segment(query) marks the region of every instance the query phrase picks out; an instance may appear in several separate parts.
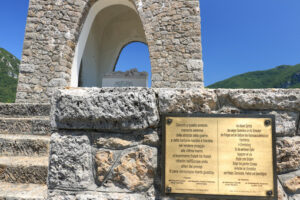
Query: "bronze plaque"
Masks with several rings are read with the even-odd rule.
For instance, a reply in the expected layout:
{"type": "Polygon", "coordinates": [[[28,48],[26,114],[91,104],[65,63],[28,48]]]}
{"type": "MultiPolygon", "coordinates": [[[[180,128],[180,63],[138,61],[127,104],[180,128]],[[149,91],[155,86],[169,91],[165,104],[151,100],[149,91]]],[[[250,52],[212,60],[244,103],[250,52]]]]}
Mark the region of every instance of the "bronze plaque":
{"type": "Polygon", "coordinates": [[[275,161],[273,129],[274,123],[274,116],[256,117],[234,117],[217,115],[209,116],[174,116],[170,115],[164,117],[164,169],[163,173],[164,177],[163,184],[165,194],[181,194],[217,196],[244,197],[254,197],[264,199],[275,199],[277,193],[276,176],[274,165],[275,161]]]}

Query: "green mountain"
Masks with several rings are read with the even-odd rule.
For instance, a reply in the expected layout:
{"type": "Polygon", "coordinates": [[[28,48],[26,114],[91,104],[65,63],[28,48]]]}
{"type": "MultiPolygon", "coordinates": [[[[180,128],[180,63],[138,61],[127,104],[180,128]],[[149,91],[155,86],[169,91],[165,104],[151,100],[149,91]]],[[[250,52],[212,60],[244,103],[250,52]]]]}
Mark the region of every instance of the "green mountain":
{"type": "Polygon", "coordinates": [[[4,49],[0,47],[0,102],[9,103],[14,102],[16,97],[16,89],[17,87],[19,70],[20,60],[10,53],[4,49]]]}
{"type": "Polygon", "coordinates": [[[250,72],[235,76],[230,78],[213,84],[208,86],[208,88],[245,88],[249,89],[260,88],[300,88],[300,64],[298,64],[293,66],[289,65],[282,65],[272,69],[263,71],[258,71],[250,72]]]}

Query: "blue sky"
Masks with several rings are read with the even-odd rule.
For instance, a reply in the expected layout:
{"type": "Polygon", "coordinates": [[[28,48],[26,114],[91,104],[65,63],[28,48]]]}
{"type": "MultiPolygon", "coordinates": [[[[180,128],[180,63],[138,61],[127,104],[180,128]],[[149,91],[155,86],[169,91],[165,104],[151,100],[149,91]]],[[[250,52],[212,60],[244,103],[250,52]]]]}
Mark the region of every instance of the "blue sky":
{"type": "Polygon", "coordinates": [[[28,0],[0,0],[0,47],[4,48],[20,59],[22,51],[25,29],[26,22],[28,7],[28,0]]]}
{"type": "MultiPolygon", "coordinates": [[[[201,0],[202,34],[204,69],[205,86],[244,72],[269,69],[282,64],[295,64],[300,63],[300,0],[201,0]]],[[[0,13],[0,46],[11,52],[20,59],[21,56],[28,5],[28,0],[1,0],[0,13]]],[[[125,47],[121,54],[117,69],[126,69],[137,67],[141,70],[150,70],[149,53],[146,45],[135,43],[125,47]]]]}
{"type": "Polygon", "coordinates": [[[202,34],[205,85],[207,85],[234,75],[250,71],[268,69],[283,64],[300,64],[300,0],[201,0],[202,34]]]}

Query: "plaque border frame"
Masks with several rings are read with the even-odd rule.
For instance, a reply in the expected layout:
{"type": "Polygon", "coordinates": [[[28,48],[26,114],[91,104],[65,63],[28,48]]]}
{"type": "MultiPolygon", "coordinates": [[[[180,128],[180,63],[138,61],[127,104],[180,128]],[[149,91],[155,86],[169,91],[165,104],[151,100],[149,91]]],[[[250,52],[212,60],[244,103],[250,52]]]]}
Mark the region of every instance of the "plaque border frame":
{"type": "Polygon", "coordinates": [[[162,122],[161,126],[162,134],[162,152],[161,156],[162,162],[161,175],[161,179],[162,183],[161,190],[163,197],[170,197],[177,198],[175,197],[185,198],[193,198],[220,199],[227,200],[225,199],[250,200],[278,200],[277,176],[276,165],[277,167],[276,148],[276,135],[275,126],[276,124],[275,119],[275,115],[269,115],[247,114],[211,114],[195,113],[191,114],[183,113],[169,113],[167,114],[162,114],[161,117],[162,122]],[[265,197],[257,196],[250,196],[230,195],[198,194],[173,193],[165,193],[165,174],[166,154],[165,156],[166,150],[166,132],[167,118],[170,117],[194,117],[217,118],[272,118],[272,146],[273,168],[273,183],[274,189],[273,187],[274,196],[270,197],[266,196],[265,197]]]}

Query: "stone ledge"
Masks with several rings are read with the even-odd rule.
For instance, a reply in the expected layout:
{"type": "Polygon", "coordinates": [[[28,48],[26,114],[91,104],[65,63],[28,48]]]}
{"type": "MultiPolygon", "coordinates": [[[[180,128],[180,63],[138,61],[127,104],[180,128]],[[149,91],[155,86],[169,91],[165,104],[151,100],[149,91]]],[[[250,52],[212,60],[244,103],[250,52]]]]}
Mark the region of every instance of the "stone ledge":
{"type": "Polygon", "coordinates": [[[13,200],[46,200],[47,198],[47,185],[31,184],[19,184],[13,183],[15,184],[9,183],[1,182],[0,187],[0,199],[13,200]]]}
{"type": "Polygon", "coordinates": [[[50,120],[46,117],[32,117],[28,118],[0,118],[0,125],[1,129],[0,130],[0,134],[14,134],[35,135],[49,135],[50,133],[50,120]]]}
{"type": "Polygon", "coordinates": [[[282,186],[288,194],[292,195],[293,194],[300,194],[300,183],[299,185],[300,170],[296,171],[295,171],[285,174],[279,175],[279,179],[282,185],[282,186]]]}
{"type": "Polygon", "coordinates": [[[142,88],[77,88],[57,91],[53,99],[52,111],[54,114],[52,120],[52,126],[56,129],[70,129],[106,131],[113,132],[124,131],[141,130],[157,127],[159,120],[159,114],[174,113],[217,113],[225,107],[231,107],[239,111],[238,113],[274,112],[279,118],[277,128],[278,136],[295,136],[297,133],[299,117],[298,111],[300,111],[300,90],[270,89],[253,90],[243,89],[219,89],[215,90],[205,89],[178,89],[164,88],[160,89],[142,88]]]}
{"type": "Polygon", "coordinates": [[[20,117],[39,116],[49,116],[50,114],[50,104],[35,104],[17,103],[0,103],[0,118],[1,116],[6,117],[20,117]]]}
{"type": "Polygon", "coordinates": [[[155,89],[155,91],[158,95],[159,109],[160,114],[173,113],[193,113],[198,112],[205,113],[209,113],[217,108],[217,97],[215,94],[214,90],[200,89],[155,89]]]}
{"type": "Polygon", "coordinates": [[[68,135],[62,134],[54,133],[51,135],[50,150],[49,166],[48,175],[48,188],[50,189],[59,188],[57,189],[71,188],[75,190],[82,190],[87,189],[94,184],[94,180],[92,172],[92,151],[90,139],[85,135],[68,135]]]}
{"type": "Polygon", "coordinates": [[[124,193],[112,192],[108,193],[98,192],[89,192],[85,191],[79,192],[65,191],[53,190],[49,190],[48,195],[48,199],[51,200],[63,199],[66,200],[75,200],[73,199],[80,200],[100,200],[98,199],[105,200],[113,200],[111,199],[118,200],[146,200],[155,199],[155,197],[147,193],[143,194],[144,193],[124,193]]]}
{"type": "Polygon", "coordinates": [[[216,92],[221,107],[225,105],[228,106],[232,106],[236,107],[240,109],[251,110],[275,110],[296,111],[300,111],[300,89],[217,89],[216,92]]]}
{"type": "Polygon", "coordinates": [[[28,157],[24,156],[14,157],[4,157],[0,156],[0,182],[21,183],[45,184],[46,184],[47,177],[48,163],[48,157],[28,157]]]}
{"type": "Polygon", "coordinates": [[[50,137],[48,136],[23,135],[20,135],[0,134],[0,156],[48,156],[49,154],[49,149],[50,137]]]}
{"type": "Polygon", "coordinates": [[[152,89],[140,88],[78,88],[76,89],[58,90],[55,94],[52,100],[52,127],[59,129],[99,130],[118,131],[139,130],[146,129],[150,127],[157,127],[159,120],[159,116],[157,108],[155,94],[152,89]]]}

